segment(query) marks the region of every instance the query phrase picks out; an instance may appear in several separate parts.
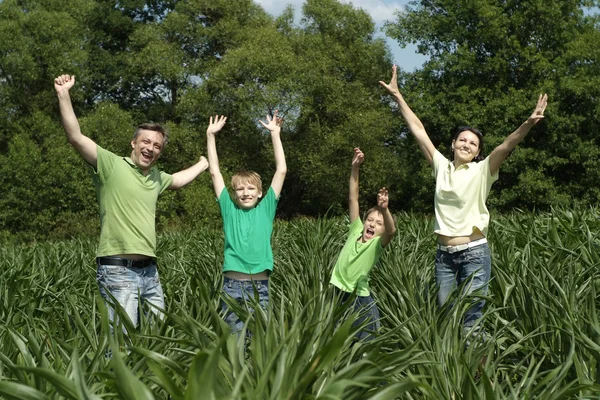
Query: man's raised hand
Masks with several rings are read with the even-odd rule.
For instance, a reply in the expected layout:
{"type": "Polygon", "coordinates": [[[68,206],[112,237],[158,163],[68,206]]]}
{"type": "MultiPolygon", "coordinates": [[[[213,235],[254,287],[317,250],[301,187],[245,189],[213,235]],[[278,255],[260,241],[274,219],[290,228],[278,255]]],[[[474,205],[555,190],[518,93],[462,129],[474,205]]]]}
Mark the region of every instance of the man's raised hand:
{"type": "Polygon", "coordinates": [[[61,75],[56,78],[55,77],[54,84],[55,90],[58,92],[67,91],[74,85],[75,81],[75,77],[73,74],[73,76],[65,74],[66,75],[61,75]]]}

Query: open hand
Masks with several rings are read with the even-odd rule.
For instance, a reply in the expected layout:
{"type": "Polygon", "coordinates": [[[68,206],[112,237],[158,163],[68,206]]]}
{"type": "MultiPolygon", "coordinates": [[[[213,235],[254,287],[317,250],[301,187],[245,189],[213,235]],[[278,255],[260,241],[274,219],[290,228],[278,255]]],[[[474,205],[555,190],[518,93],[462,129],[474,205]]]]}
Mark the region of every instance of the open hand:
{"type": "Polygon", "coordinates": [[[268,115],[266,117],[267,121],[266,123],[261,120],[258,121],[267,129],[272,133],[279,133],[282,125],[283,123],[283,118],[277,116],[279,110],[275,110],[275,111],[272,118],[268,115]]]}
{"type": "Polygon", "coordinates": [[[61,75],[54,79],[54,85],[56,92],[68,91],[74,84],[75,82],[75,78],[74,74],[73,76],[65,74],[66,75],[61,75]]]}
{"type": "Polygon", "coordinates": [[[389,199],[389,195],[388,190],[384,187],[379,190],[379,191],[377,195],[377,204],[380,208],[385,209],[389,208],[388,207],[389,199]]]}
{"type": "Polygon", "coordinates": [[[389,84],[387,84],[383,81],[379,81],[379,84],[386,89],[387,89],[390,94],[394,96],[400,96],[400,94],[397,83],[397,66],[393,64],[392,69],[392,76],[391,80],[389,84]]]}
{"type": "Polygon", "coordinates": [[[547,100],[548,98],[547,94],[540,94],[535,109],[531,115],[528,119],[528,122],[530,122],[534,124],[534,125],[544,118],[544,112],[546,108],[547,104],[547,100]]]}
{"type": "Polygon", "coordinates": [[[214,121],[212,115],[209,120],[209,125],[207,128],[207,134],[214,134],[221,130],[225,124],[227,117],[223,115],[219,116],[215,114],[214,121]]]}

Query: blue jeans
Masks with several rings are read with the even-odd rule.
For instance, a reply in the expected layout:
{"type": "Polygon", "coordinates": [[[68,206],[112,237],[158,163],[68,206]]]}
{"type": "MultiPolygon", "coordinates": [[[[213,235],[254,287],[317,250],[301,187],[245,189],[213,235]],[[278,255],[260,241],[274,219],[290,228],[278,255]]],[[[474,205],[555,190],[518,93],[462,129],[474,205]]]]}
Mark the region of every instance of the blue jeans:
{"type": "MultiPolygon", "coordinates": [[[[483,244],[453,253],[446,252],[438,249],[436,255],[435,261],[436,273],[436,281],[439,289],[438,296],[438,303],[440,307],[445,304],[447,299],[452,291],[457,287],[463,284],[462,291],[462,295],[469,295],[475,292],[482,295],[487,295],[487,285],[490,279],[491,271],[491,257],[489,247],[487,243],[483,244]]],[[[485,304],[485,300],[477,300],[466,312],[463,319],[463,325],[466,330],[470,329],[482,315],[482,310],[485,304]]]]}
{"type": "MultiPolygon", "coordinates": [[[[97,280],[102,297],[107,301],[110,322],[114,321],[114,310],[110,305],[113,301],[109,294],[121,305],[128,315],[134,326],[138,327],[139,317],[139,307],[140,301],[145,301],[164,310],[164,296],[155,261],[147,267],[136,268],[127,266],[103,265],[97,259],[97,280]]],[[[163,316],[162,312],[151,306],[151,311],[161,319],[163,316]]]]}
{"type": "MultiPolygon", "coordinates": [[[[371,295],[367,296],[354,296],[354,300],[352,306],[352,313],[358,313],[359,317],[354,322],[352,327],[362,326],[364,327],[355,334],[355,339],[365,342],[372,341],[375,337],[375,333],[381,328],[380,320],[380,316],[377,305],[371,295]]],[[[353,294],[348,292],[343,291],[334,286],[336,295],[341,303],[342,304],[349,300],[353,297],[353,294]]]]}
{"type": "MultiPolygon", "coordinates": [[[[251,315],[254,311],[251,300],[258,297],[258,302],[261,308],[266,312],[269,300],[269,280],[238,280],[224,277],[223,292],[223,296],[229,297],[237,302],[241,307],[245,307],[251,315]]],[[[221,308],[224,314],[224,320],[230,328],[231,334],[236,334],[242,330],[245,322],[231,309],[223,299],[221,299],[221,308]]]]}

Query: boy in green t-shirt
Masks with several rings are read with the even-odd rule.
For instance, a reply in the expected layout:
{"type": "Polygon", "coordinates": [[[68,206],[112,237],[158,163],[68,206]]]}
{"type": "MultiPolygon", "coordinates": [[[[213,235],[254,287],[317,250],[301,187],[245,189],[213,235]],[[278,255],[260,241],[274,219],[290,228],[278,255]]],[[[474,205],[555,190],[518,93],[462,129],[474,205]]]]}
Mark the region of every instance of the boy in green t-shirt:
{"type": "MultiPolygon", "coordinates": [[[[209,167],[216,196],[217,196],[223,219],[224,235],[224,263],[223,267],[224,279],[223,293],[240,303],[246,303],[257,294],[261,306],[265,310],[268,303],[269,274],[273,269],[273,257],[271,245],[271,236],[276,208],[287,170],[284,152],[280,137],[282,121],[275,110],[273,117],[267,116],[267,123],[260,121],[262,125],[270,131],[274,152],[276,170],[266,196],[259,202],[263,195],[261,177],[254,171],[242,171],[232,177],[233,199],[229,194],[220,171],[216,147],[215,134],[222,129],[226,121],[226,116],[210,117],[210,123],[207,129],[207,140],[209,167]]],[[[244,321],[222,301],[222,307],[225,314],[225,320],[234,334],[243,329],[244,321]]]]}
{"type": "Polygon", "coordinates": [[[349,204],[350,224],[349,235],[334,267],[330,283],[338,290],[342,302],[348,300],[355,291],[356,296],[353,306],[355,312],[360,312],[361,316],[356,320],[355,325],[367,324],[364,330],[359,331],[356,336],[358,340],[369,340],[373,338],[372,333],[378,330],[380,326],[378,309],[370,293],[368,281],[368,275],[370,271],[377,262],[383,250],[390,242],[396,231],[394,220],[388,208],[389,197],[387,189],[383,188],[379,190],[377,198],[377,205],[366,212],[364,225],[359,216],[359,172],[360,166],[364,160],[364,154],[359,148],[355,148],[353,157],[349,187],[349,204]]]}

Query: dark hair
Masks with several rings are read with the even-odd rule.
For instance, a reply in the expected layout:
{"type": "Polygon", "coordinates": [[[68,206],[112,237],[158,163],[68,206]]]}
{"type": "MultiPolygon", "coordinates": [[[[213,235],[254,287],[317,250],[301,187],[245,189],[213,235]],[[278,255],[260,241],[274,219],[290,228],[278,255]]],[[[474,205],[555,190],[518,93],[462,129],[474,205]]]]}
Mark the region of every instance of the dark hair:
{"type": "Polygon", "coordinates": [[[143,130],[155,131],[161,133],[163,137],[163,146],[166,146],[168,142],[168,133],[166,129],[161,125],[157,123],[143,123],[138,126],[135,131],[132,140],[136,140],[138,136],[140,131],[143,130]]]}
{"type": "MultiPolygon", "coordinates": [[[[478,145],[479,152],[477,156],[472,161],[479,162],[485,159],[483,155],[483,151],[484,143],[483,135],[478,129],[468,126],[460,126],[457,130],[453,137],[453,142],[458,138],[459,134],[465,131],[469,131],[473,133],[478,137],[479,141],[479,147],[478,145]]],[[[454,161],[454,151],[452,151],[452,156],[451,160],[454,161]]]]}

